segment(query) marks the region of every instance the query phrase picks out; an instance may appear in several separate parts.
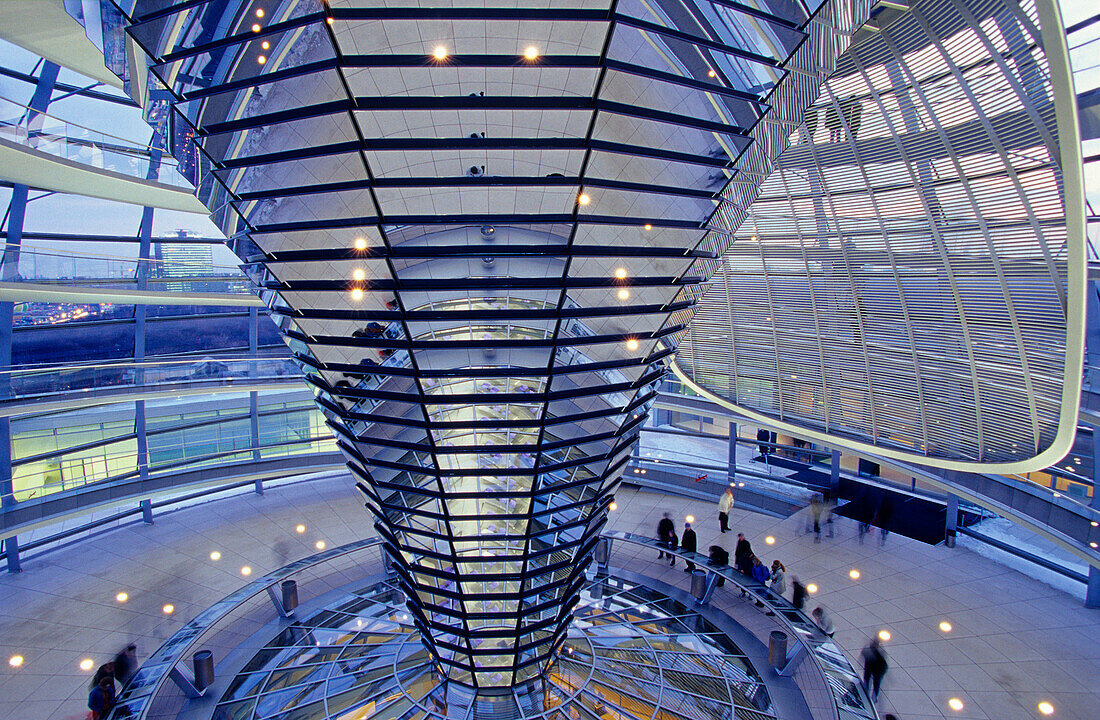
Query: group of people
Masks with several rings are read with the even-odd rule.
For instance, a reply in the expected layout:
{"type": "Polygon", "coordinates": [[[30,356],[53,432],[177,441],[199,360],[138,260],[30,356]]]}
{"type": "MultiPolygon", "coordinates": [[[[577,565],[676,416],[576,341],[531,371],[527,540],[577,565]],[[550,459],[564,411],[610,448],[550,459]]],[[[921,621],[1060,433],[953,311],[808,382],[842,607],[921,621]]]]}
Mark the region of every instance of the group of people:
{"type": "Polygon", "coordinates": [[[100,720],[108,715],[116,703],[118,689],[124,686],[136,669],[136,645],[130,644],[115,655],[114,659],[101,665],[97,670],[92,679],[88,700],[88,707],[90,711],[90,720],[100,720]]]}
{"type": "MultiPolygon", "coordinates": [[[[745,576],[769,587],[776,595],[785,596],[788,584],[786,568],[778,558],[768,566],[754,553],[750,542],[743,533],[738,533],[734,553],[733,566],[745,576]]],[[[697,553],[698,539],[691,522],[685,522],[682,535],[678,539],[670,512],[665,512],[658,523],[657,538],[662,548],[657,559],[666,560],[674,567],[676,562],[675,550],[697,553]]],[[[873,638],[861,653],[864,667],[863,687],[873,699],[877,699],[888,665],[885,653],[878,638],[873,638]]],[[[831,498],[816,492],[811,501],[807,530],[815,533],[815,542],[820,542],[822,524],[828,528],[829,537],[833,537],[833,516],[831,498]]],[[[726,488],[718,503],[719,529],[722,534],[729,532],[729,515],[735,503],[732,489],[726,488]]],[[[811,618],[825,635],[833,637],[836,630],[832,617],[824,607],[819,605],[811,611],[811,618]]],[[[804,609],[809,590],[797,577],[791,577],[792,603],[797,610],[804,609]]],[[[722,567],[730,564],[729,552],[720,545],[712,545],[709,549],[708,565],[722,567]]],[[[692,572],[697,566],[689,559],[685,559],[685,572],[692,572]]],[[[717,585],[724,586],[724,579],[720,577],[717,585]]],[[[747,593],[743,589],[740,596],[745,597],[747,593]]]]}

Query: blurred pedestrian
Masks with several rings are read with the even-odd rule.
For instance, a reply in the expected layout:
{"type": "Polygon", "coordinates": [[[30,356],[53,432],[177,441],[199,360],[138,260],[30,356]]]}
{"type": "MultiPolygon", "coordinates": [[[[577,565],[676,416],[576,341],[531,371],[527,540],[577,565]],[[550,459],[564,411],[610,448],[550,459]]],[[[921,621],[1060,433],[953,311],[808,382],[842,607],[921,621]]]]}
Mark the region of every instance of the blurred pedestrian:
{"type": "Polygon", "coordinates": [[[668,553],[662,550],[659,554],[659,560],[668,557],[670,566],[675,566],[675,557],[670,550],[676,550],[677,544],[677,540],[672,519],[670,513],[665,512],[657,527],[657,541],[669,549],[668,553]]]}
{"type": "Polygon", "coordinates": [[[123,687],[133,674],[136,668],[136,645],[130,643],[116,655],[113,662],[114,667],[113,671],[114,677],[118,682],[123,687]]]}
{"type": "Polygon", "coordinates": [[[831,638],[835,633],[835,626],[831,617],[821,605],[814,608],[811,614],[814,621],[822,631],[831,638]]]}
{"type": "Polygon", "coordinates": [[[886,541],[887,536],[891,529],[892,519],[894,512],[894,502],[891,494],[887,492],[883,497],[878,512],[877,524],[880,529],[880,546],[884,546],[886,541]]]}
{"type": "Polygon", "coordinates": [[[882,681],[888,669],[888,664],[886,656],[877,637],[874,637],[861,653],[864,665],[863,685],[865,690],[871,697],[872,701],[877,701],[882,681]]]}
{"type": "Polygon", "coordinates": [[[101,665],[93,676],[90,687],[93,689],[98,686],[100,682],[104,677],[111,678],[113,683],[114,675],[114,661],[110,661],[101,665]]]}
{"type": "Polygon", "coordinates": [[[782,596],[785,594],[787,588],[785,566],[778,560],[774,560],[771,567],[771,577],[770,586],[772,591],[782,596]]]}
{"type": "Polygon", "coordinates": [[[731,487],[727,487],[724,492],[719,501],[718,506],[720,526],[720,532],[724,534],[729,530],[728,525],[728,519],[729,513],[734,504],[734,498],[731,487]]]}
{"type": "Polygon", "coordinates": [[[811,497],[809,508],[810,512],[806,524],[806,532],[813,531],[815,544],[820,543],[821,539],[821,529],[820,524],[821,518],[824,508],[824,497],[822,493],[815,491],[811,497]]]}
{"type": "Polygon", "coordinates": [[[100,720],[106,717],[113,707],[115,702],[115,694],[114,681],[113,677],[104,676],[99,682],[91,691],[88,698],[88,707],[91,711],[91,720],[100,720]]]}
{"type": "Polygon", "coordinates": [[[798,611],[803,609],[807,592],[806,588],[796,576],[792,580],[792,604],[798,611]]]}
{"type": "MultiPolygon", "coordinates": [[[[680,541],[680,549],[685,552],[694,553],[697,551],[697,539],[695,531],[692,528],[691,523],[685,522],[684,529],[680,541]]],[[[690,560],[686,560],[686,566],[684,571],[689,573],[695,570],[695,564],[690,560]]]]}

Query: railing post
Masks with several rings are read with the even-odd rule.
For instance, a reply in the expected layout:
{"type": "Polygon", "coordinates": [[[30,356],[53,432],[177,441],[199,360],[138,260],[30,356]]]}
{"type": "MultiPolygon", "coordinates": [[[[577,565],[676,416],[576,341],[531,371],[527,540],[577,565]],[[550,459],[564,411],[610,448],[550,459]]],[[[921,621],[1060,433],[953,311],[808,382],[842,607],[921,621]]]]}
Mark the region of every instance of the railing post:
{"type": "Polygon", "coordinates": [[[945,524],[945,546],[949,548],[954,548],[956,544],[958,513],[958,495],[948,493],[947,502],[945,524]]]}
{"type": "Polygon", "coordinates": [[[7,571],[10,573],[18,573],[22,571],[19,553],[18,539],[14,534],[5,539],[3,543],[6,559],[7,571]]]}
{"type": "Polygon", "coordinates": [[[142,515],[142,521],[146,524],[154,524],[151,503],[151,499],[144,499],[139,502],[142,515]]]}

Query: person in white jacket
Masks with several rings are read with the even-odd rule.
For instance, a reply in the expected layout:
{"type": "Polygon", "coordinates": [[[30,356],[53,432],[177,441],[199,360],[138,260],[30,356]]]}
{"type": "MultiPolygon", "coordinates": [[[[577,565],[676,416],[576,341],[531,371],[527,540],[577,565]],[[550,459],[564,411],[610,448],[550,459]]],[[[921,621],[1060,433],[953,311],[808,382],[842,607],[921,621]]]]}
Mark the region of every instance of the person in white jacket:
{"type": "Polygon", "coordinates": [[[729,530],[728,525],[728,521],[729,513],[734,504],[734,497],[731,488],[727,487],[724,493],[721,497],[718,504],[720,527],[721,533],[725,533],[729,530]]]}

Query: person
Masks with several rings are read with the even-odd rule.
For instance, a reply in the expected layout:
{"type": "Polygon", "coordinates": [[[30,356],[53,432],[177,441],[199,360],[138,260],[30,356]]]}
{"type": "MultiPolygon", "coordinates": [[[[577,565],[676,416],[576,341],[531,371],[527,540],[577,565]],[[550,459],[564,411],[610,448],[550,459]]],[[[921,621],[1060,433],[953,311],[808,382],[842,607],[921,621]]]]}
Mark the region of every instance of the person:
{"type": "Polygon", "coordinates": [[[745,537],[743,533],[738,533],[734,554],[735,565],[742,574],[751,576],[752,568],[752,560],[753,554],[751,544],[745,537]]]}
{"type": "MultiPolygon", "coordinates": [[[[729,554],[726,549],[718,545],[713,545],[709,547],[709,557],[707,565],[721,568],[729,565],[729,554]]],[[[719,574],[717,586],[722,587],[725,583],[725,578],[719,574]]]]}
{"type": "Polygon", "coordinates": [[[727,487],[724,492],[719,501],[718,506],[720,526],[720,532],[724,534],[729,530],[728,525],[728,519],[729,513],[734,504],[734,498],[731,487],[727,487]]]}
{"type": "Polygon", "coordinates": [[[761,427],[757,432],[758,448],[761,455],[766,459],[770,452],[770,447],[768,444],[772,434],[767,430],[761,427]]]}
{"type": "MultiPolygon", "coordinates": [[[[674,525],[670,513],[665,512],[658,524],[657,533],[657,539],[659,543],[671,549],[677,548],[677,540],[674,529],[674,525]]],[[[670,552],[660,551],[658,559],[669,558],[669,565],[674,567],[675,561],[675,556],[670,552]]]]}
{"type": "Polygon", "coordinates": [[[809,508],[811,513],[807,518],[806,531],[810,532],[811,526],[814,534],[814,543],[818,545],[821,541],[821,531],[820,522],[824,507],[824,497],[822,493],[818,492],[814,492],[811,498],[809,508]]]}
{"type": "Polygon", "coordinates": [[[109,661],[98,668],[92,679],[90,687],[93,689],[97,687],[102,679],[105,677],[111,678],[113,683],[114,673],[114,661],[109,661]]]}
{"type": "Polygon", "coordinates": [[[772,591],[783,597],[787,589],[786,584],[785,567],[778,559],[773,561],[771,568],[771,577],[770,586],[772,591]]]}
{"type": "Polygon", "coordinates": [[[831,638],[835,633],[835,626],[830,616],[822,606],[816,606],[811,614],[813,620],[824,633],[831,638]]]}
{"type": "Polygon", "coordinates": [[[807,131],[808,141],[812,143],[814,134],[815,134],[818,123],[818,112],[816,108],[808,108],[804,116],[807,131]]]}
{"type": "Polygon", "coordinates": [[[766,585],[771,576],[771,573],[768,567],[763,564],[759,557],[753,555],[752,560],[751,577],[758,582],[766,585]]]}
{"type": "Polygon", "coordinates": [[[877,701],[882,681],[888,668],[887,659],[878,638],[874,637],[861,653],[864,665],[864,672],[863,683],[865,691],[870,695],[873,701],[877,701]]]}
{"type": "Polygon", "coordinates": [[[835,521],[834,516],[837,503],[833,489],[824,490],[823,497],[823,509],[825,517],[824,525],[827,527],[827,537],[832,539],[835,535],[835,521]]]}
{"type": "Polygon", "coordinates": [[[826,110],[825,125],[829,133],[829,143],[839,142],[842,138],[843,132],[843,126],[840,114],[837,107],[837,101],[833,101],[828,105],[826,110]]]}
{"type": "Polygon", "coordinates": [[[848,133],[851,140],[855,140],[861,124],[862,103],[856,95],[852,94],[843,102],[842,106],[843,114],[848,126],[848,133]]]}
{"type": "Polygon", "coordinates": [[[136,667],[136,645],[130,643],[116,655],[113,662],[114,667],[113,671],[114,677],[121,686],[125,686],[126,682],[130,679],[136,667]]]}
{"type": "MultiPolygon", "coordinates": [[[[694,553],[697,549],[697,539],[696,534],[689,522],[685,522],[684,530],[680,539],[680,549],[686,552],[694,553]]],[[[696,568],[695,564],[690,560],[686,560],[686,566],[684,571],[690,573],[696,568]]]]}
{"type": "Polygon", "coordinates": [[[796,576],[792,580],[792,604],[797,611],[803,609],[807,592],[805,587],[796,576]]]}
{"type": "Polygon", "coordinates": [[[883,496],[878,512],[878,525],[880,529],[880,546],[884,546],[886,541],[887,536],[891,528],[893,513],[894,515],[894,502],[890,493],[886,492],[883,496]]]}
{"type": "Polygon", "coordinates": [[[100,720],[106,717],[114,705],[115,697],[114,681],[113,677],[105,676],[100,679],[98,684],[91,690],[88,700],[88,706],[91,711],[91,720],[100,720]]]}

